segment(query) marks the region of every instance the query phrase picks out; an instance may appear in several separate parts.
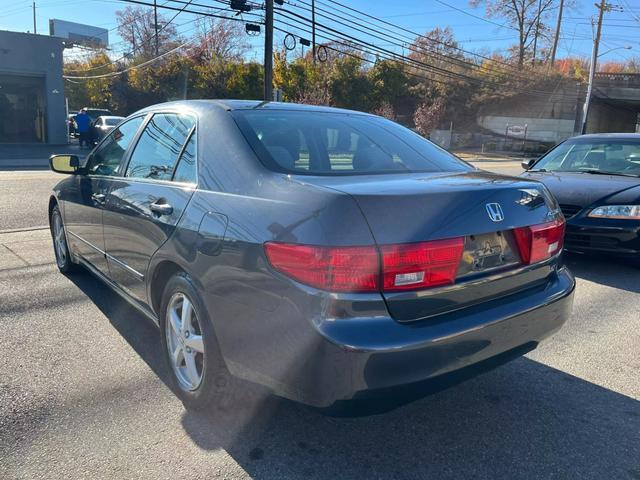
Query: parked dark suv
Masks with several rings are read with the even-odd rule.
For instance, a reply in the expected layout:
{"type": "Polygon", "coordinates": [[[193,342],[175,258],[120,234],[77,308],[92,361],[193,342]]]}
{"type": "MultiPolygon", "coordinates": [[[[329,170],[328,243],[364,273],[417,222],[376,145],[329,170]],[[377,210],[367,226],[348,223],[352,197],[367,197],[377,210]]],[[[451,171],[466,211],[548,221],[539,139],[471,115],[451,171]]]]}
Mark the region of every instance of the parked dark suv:
{"type": "Polygon", "coordinates": [[[561,262],[564,217],[542,183],[481,172],[405,128],[377,116],[331,108],[249,101],[185,101],[154,106],[131,115],[109,134],[82,163],[74,156],[52,156],[52,170],[70,175],[56,186],[48,204],[58,268],[67,273],[80,264],[92,271],[160,326],[163,351],[178,393],[188,408],[207,408],[228,374],[269,387],[276,394],[320,407],[444,375],[494,357],[531,348],[560,328],[571,310],[575,280],[561,262]]]}

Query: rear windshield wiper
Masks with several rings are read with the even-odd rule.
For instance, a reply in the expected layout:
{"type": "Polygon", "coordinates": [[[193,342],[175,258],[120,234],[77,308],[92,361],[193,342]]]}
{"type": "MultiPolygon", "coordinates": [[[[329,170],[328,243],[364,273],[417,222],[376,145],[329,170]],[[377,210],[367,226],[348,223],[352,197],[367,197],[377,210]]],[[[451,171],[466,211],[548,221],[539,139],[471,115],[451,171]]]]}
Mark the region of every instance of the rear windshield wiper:
{"type": "Polygon", "coordinates": [[[636,174],[617,172],[604,171],[595,169],[586,169],[582,170],[579,170],[579,172],[583,173],[601,175],[611,175],[622,176],[635,177],[639,177],[640,175],[636,174]]]}

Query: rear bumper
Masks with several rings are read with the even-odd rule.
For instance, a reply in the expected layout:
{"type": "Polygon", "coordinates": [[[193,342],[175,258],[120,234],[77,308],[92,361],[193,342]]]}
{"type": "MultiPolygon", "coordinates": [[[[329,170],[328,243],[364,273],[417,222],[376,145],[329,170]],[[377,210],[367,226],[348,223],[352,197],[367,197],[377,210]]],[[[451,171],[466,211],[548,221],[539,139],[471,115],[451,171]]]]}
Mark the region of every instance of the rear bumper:
{"type": "Polygon", "coordinates": [[[640,258],[640,223],[623,220],[605,220],[600,223],[596,220],[590,219],[580,219],[567,222],[565,241],[565,250],[583,253],[603,253],[623,257],[640,258]]]}
{"type": "MultiPolygon", "coordinates": [[[[301,402],[320,407],[330,406],[340,401],[360,398],[380,390],[387,390],[442,376],[528,345],[535,345],[559,329],[571,313],[575,282],[568,270],[562,268],[553,274],[546,284],[458,311],[411,323],[400,323],[387,316],[361,316],[350,318],[314,319],[310,324],[314,333],[308,336],[305,345],[298,348],[294,366],[288,365],[275,376],[257,375],[232,362],[230,366],[232,373],[267,386],[277,394],[301,402]]],[[[282,353],[281,360],[286,363],[294,363],[285,359],[287,343],[280,346],[282,353]]],[[[278,351],[278,347],[271,346],[271,351],[278,351]]]]}

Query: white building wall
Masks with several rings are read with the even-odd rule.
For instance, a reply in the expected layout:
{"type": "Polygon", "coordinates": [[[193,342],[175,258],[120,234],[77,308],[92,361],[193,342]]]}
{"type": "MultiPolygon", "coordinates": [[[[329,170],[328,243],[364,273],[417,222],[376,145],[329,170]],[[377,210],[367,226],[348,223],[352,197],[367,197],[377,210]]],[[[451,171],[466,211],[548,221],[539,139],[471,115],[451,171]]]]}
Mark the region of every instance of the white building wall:
{"type": "Polygon", "coordinates": [[[557,143],[565,139],[574,135],[574,120],[524,117],[500,116],[487,115],[478,117],[477,121],[480,126],[499,135],[504,135],[507,125],[527,125],[527,139],[536,141],[557,143]]]}

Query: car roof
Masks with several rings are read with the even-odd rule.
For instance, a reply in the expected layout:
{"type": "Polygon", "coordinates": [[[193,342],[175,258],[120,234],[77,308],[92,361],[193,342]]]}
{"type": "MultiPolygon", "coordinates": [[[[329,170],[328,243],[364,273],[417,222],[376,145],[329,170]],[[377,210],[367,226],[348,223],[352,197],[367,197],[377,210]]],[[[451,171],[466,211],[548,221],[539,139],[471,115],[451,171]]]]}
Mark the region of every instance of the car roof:
{"type": "Polygon", "coordinates": [[[139,112],[147,112],[169,108],[181,109],[182,108],[189,109],[204,110],[212,108],[223,109],[227,111],[250,110],[273,110],[294,111],[327,112],[349,114],[370,115],[370,114],[362,112],[332,107],[280,102],[269,102],[257,100],[247,100],[225,99],[219,100],[211,99],[205,100],[184,100],[162,103],[147,107],[139,112]]]}
{"type": "Polygon", "coordinates": [[[568,140],[584,139],[587,140],[591,139],[596,140],[600,139],[619,140],[640,140],[640,133],[596,133],[592,134],[588,134],[572,137],[568,140]]]}
{"type": "Polygon", "coordinates": [[[98,117],[98,118],[109,119],[122,119],[126,118],[121,116],[107,115],[103,115],[98,117]]]}

